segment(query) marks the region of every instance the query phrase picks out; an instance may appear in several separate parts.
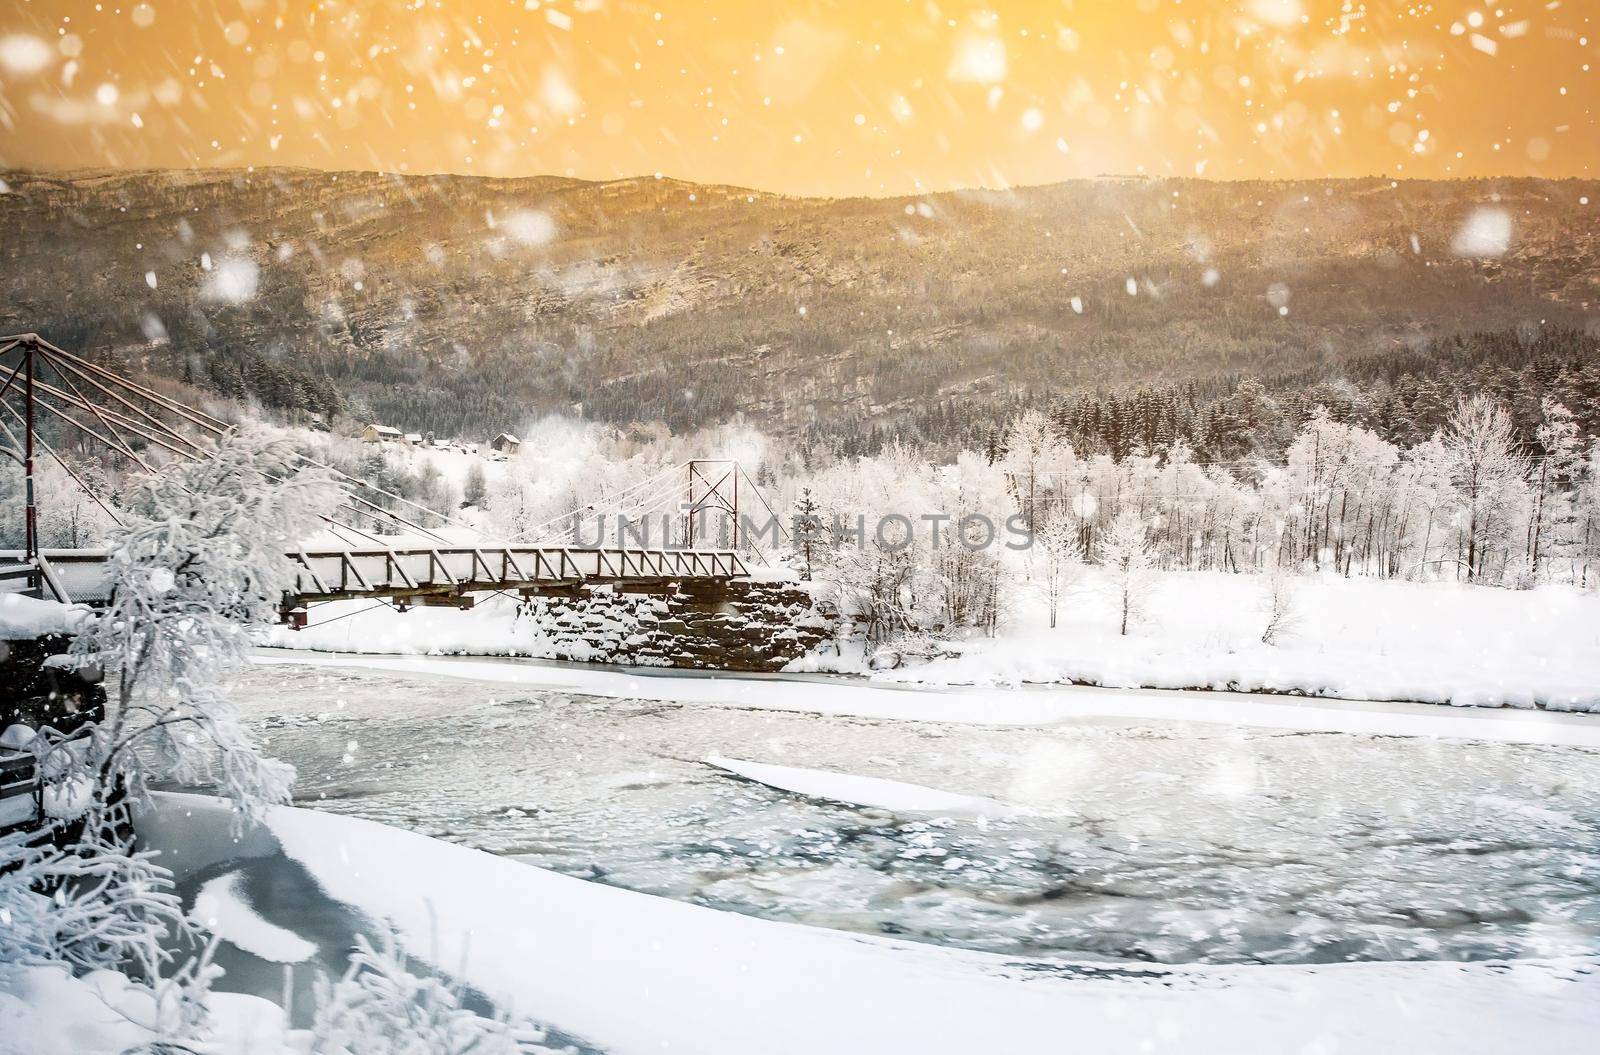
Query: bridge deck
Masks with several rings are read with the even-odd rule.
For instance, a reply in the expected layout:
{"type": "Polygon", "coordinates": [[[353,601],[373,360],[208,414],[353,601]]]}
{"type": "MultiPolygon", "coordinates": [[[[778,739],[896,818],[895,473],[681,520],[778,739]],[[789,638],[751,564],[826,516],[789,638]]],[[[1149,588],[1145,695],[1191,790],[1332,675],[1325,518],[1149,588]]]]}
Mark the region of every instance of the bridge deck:
{"type": "Polygon", "coordinates": [[[614,548],[574,548],[554,546],[481,546],[313,551],[290,554],[300,567],[296,585],[296,598],[303,602],[359,597],[398,597],[491,590],[556,588],[597,584],[652,585],[674,582],[723,582],[748,574],[735,552],[699,550],[649,550],[614,548]]]}
{"type": "MultiPolygon", "coordinates": [[[[323,601],[361,597],[423,600],[493,590],[556,590],[588,585],[644,586],[718,584],[749,574],[736,552],[720,550],[655,550],[524,545],[520,546],[456,546],[302,550],[287,554],[296,566],[295,585],[285,607],[323,601]]],[[[47,550],[43,556],[72,601],[105,602],[111,591],[104,550],[47,550]]],[[[15,550],[0,552],[0,589],[21,589],[15,574],[20,556],[15,550]]]]}

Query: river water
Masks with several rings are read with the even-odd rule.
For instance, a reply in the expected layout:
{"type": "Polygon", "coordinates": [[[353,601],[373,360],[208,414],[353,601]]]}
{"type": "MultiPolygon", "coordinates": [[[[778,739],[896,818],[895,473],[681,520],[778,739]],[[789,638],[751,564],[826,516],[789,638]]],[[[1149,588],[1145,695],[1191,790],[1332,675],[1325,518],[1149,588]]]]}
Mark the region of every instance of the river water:
{"type": "Polygon", "coordinates": [[[298,766],[300,803],[390,824],[607,884],[761,917],[1016,955],[1206,963],[1502,958],[1600,953],[1600,750],[1423,739],[1253,730],[1195,723],[1086,720],[1033,729],[886,721],[600,698],[459,679],[366,670],[273,665],[254,669],[235,694],[272,752],[298,766]],[[879,777],[1003,800],[1017,811],[1001,820],[939,818],[819,801],[739,779],[701,763],[709,755],[879,777]]]}

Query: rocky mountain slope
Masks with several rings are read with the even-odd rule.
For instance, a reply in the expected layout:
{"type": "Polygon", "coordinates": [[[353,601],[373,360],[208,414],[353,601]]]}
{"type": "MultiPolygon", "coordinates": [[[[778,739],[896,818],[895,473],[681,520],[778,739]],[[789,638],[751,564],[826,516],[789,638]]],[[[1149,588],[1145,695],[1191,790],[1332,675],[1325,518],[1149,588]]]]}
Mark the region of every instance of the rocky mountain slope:
{"type": "Polygon", "coordinates": [[[304,409],[327,403],[333,391],[352,413],[445,432],[513,427],[546,410],[683,425],[742,414],[777,429],[904,412],[940,399],[982,404],[1076,387],[1299,370],[1450,333],[1531,325],[1593,325],[1600,315],[1600,183],[1565,181],[1223,183],[1102,179],[1000,192],[959,192],[900,199],[802,199],[653,178],[598,183],[556,178],[509,180],[258,169],[252,172],[0,173],[0,329],[34,329],[60,343],[304,409]]]}

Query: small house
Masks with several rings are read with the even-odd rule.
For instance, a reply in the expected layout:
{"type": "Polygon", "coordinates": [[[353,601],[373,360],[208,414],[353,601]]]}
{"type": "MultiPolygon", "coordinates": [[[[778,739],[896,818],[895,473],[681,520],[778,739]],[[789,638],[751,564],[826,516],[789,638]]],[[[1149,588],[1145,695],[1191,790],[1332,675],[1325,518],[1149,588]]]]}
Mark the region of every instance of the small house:
{"type": "Polygon", "coordinates": [[[403,438],[402,434],[398,429],[391,427],[370,422],[360,433],[360,439],[368,443],[400,442],[403,438]]]}
{"type": "Polygon", "coordinates": [[[521,441],[512,434],[503,432],[492,439],[489,445],[493,451],[508,455],[515,455],[519,450],[521,441]]]}
{"type": "Polygon", "coordinates": [[[409,445],[415,447],[421,445],[423,441],[423,436],[419,433],[406,433],[404,436],[404,442],[409,445]]]}

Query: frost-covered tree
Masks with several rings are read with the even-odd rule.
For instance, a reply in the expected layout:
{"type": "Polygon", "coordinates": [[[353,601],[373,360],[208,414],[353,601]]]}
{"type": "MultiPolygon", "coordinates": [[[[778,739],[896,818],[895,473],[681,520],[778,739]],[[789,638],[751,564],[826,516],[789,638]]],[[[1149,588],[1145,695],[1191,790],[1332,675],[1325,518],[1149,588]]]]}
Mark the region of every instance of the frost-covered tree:
{"type": "Polygon", "coordinates": [[[1579,521],[1575,506],[1576,491],[1583,473],[1584,460],[1579,428],[1573,415],[1564,405],[1547,397],[1541,405],[1541,421],[1536,434],[1542,455],[1533,474],[1533,511],[1530,524],[1528,553],[1532,578],[1539,579],[1547,558],[1558,560],[1572,557],[1582,543],[1576,531],[1579,521]]]}
{"type": "Polygon", "coordinates": [[[838,610],[848,618],[859,620],[868,643],[877,644],[922,630],[929,587],[925,552],[919,547],[914,520],[888,520],[902,509],[923,506],[920,486],[927,475],[918,471],[908,458],[859,459],[854,465],[838,468],[817,480],[820,503],[828,510],[825,577],[833,589],[838,610]],[[903,502],[895,501],[895,480],[899,480],[903,502]]]}
{"type": "Polygon", "coordinates": [[[248,658],[247,626],[272,618],[294,578],[286,552],[314,529],[340,493],[326,472],[298,469],[298,455],[286,442],[231,435],[205,461],[172,463],[133,489],[124,525],[111,534],[108,565],[113,591],[109,605],[85,619],[71,653],[81,669],[98,668],[108,675],[105,715],[71,736],[41,729],[31,745],[39,759],[46,813],[59,824],[53,841],[30,834],[0,838],[0,971],[11,965],[60,964],[76,971],[111,969],[129,973],[150,997],[154,1018],[148,1025],[162,1043],[197,1040],[203,1028],[203,998],[212,977],[211,942],[175,963],[171,950],[178,937],[195,938],[166,870],[131,845],[128,809],[145,803],[153,780],[211,781],[235,803],[240,822],[287,798],[292,768],[262,756],[227,699],[227,686],[248,658]]]}
{"type": "Polygon", "coordinates": [[[1436,547],[1446,533],[1446,519],[1454,499],[1451,481],[1452,457],[1440,438],[1433,438],[1411,447],[1397,471],[1394,498],[1395,507],[1386,536],[1387,555],[1380,568],[1408,578],[1425,577],[1438,567],[1440,560],[1435,558],[1436,547]]]}
{"type": "MultiPolygon", "coordinates": [[[[115,487],[99,464],[91,461],[71,462],[71,473],[53,457],[41,457],[36,464],[35,489],[41,500],[38,520],[39,542],[45,548],[78,548],[100,545],[116,523],[110,510],[115,510],[115,487]]],[[[23,498],[23,476],[19,465],[9,460],[0,460],[0,544],[20,548],[23,498]]]]}
{"type": "Polygon", "coordinates": [[[1056,505],[1035,529],[1034,540],[1040,566],[1040,587],[1046,599],[1050,628],[1056,628],[1061,601],[1077,584],[1082,577],[1084,554],[1078,522],[1065,508],[1056,505]]]}
{"type": "Polygon", "coordinates": [[[463,503],[454,485],[431,459],[423,458],[417,473],[417,503],[433,511],[436,516],[421,515],[423,526],[438,526],[444,522],[444,517],[448,516],[463,503]]]}
{"type": "Polygon", "coordinates": [[[104,720],[89,725],[87,742],[54,744],[47,762],[58,765],[57,780],[70,787],[87,781],[91,809],[105,808],[120,791],[140,803],[151,781],[171,779],[186,783],[213,781],[246,817],[256,817],[266,805],[286,800],[293,770],[260,754],[228,699],[227,685],[247,661],[249,625],[272,621],[295,576],[287,555],[339,501],[339,489],[326,471],[304,468],[287,442],[238,435],[226,437],[212,456],[202,461],[173,463],[139,484],[131,493],[126,523],[111,536],[107,568],[113,588],[110,603],[93,616],[72,646],[76,662],[105,672],[108,700],[104,720]]]}
{"type": "Polygon", "coordinates": [[[463,487],[462,502],[464,506],[482,507],[486,501],[488,489],[484,465],[478,461],[474,461],[469,467],[464,480],[463,487]]]}
{"type": "Polygon", "coordinates": [[[518,473],[508,472],[496,480],[488,490],[486,501],[490,524],[499,535],[507,539],[524,540],[542,521],[556,514],[547,496],[535,482],[525,479],[518,473]]]}
{"type": "Polygon", "coordinates": [[[1106,570],[1107,582],[1116,603],[1121,635],[1125,634],[1143,617],[1153,579],[1154,562],[1146,537],[1146,523],[1132,507],[1123,510],[1095,542],[1094,557],[1106,570]]]}
{"type": "Polygon", "coordinates": [[[1298,557],[1349,575],[1358,554],[1370,551],[1367,540],[1376,525],[1375,512],[1384,500],[1385,489],[1399,456],[1396,448],[1370,431],[1351,424],[1335,421],[1325,407],[1317,407],[1287,450],[1284,483],[1298,492],[1299,500],[1291,514],[1298,557]]]}
{"type": "Polygon", "coordinates": [[[113,811],[90,818],[73,841],[64,846],[22,830],[0,838],[0,989],[10,973],[54,965],[80,975],[100,971],[120,972],[147,999],[137,1022],[150,1035],[150,1051],[196,1051],[206,1038],[206,995],[220,971],[213,962],[217,939],[204,940],[185,916],[170,872],[155,862],[153,853],[131,850],[122,824],[113,811]]]}
{"type": "Polygon", "coordinates": [[[1459,401],[1451,416],[1443,437],[1458,506],[1459,562],[1470,582],[1486,577],[1493,549],[1503,548],[1510,535],[1516,502],[1527,477],[1527,461],[1518,453],[1516,433],[1509,411],[1494,399],[1481,393],[1459,401]]]}
{"type": "Polygon", "coordinates": [[[1041,517],[1039,512],[1048,501],[1052,490],[1058,490],[1076,465],[1076,457],[1070,444],[1058,437],[1045,414],[1030,409],[1018,417],[1006,440],[1006,453],[1001,463],[1017,501],[1031,529],[1036,530],[1041,517]]]}
{"type": "Polygon", "coordinates": [[[1002,586],[1005,570],[1000,559],[1006,537],[1003,524],[1012,505],[1004,480],[983,457],[963,451],[952,465],[940,467],[932,473],[926,493],[932,508],[922,514],[929,517],[926,543],[932,581],[940,607],[938,622],[950,633],[974,628],[992,635],[1005,607],[1002,586]]]}
{"type": "Polygon", "coordinates": [[[109,968],[131,969],[143,977],[155,977],[169,958],[162,941],[182,919],[182,907],[167,871],[157,866],[149,853],[133,852],[104,815],[92,819],[68,851],[26,830],[0,837],[0,967],[60,964],[81,971],[109,968]]]}

